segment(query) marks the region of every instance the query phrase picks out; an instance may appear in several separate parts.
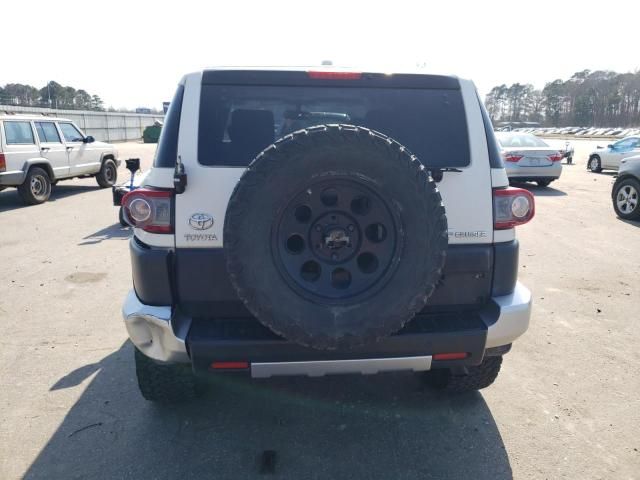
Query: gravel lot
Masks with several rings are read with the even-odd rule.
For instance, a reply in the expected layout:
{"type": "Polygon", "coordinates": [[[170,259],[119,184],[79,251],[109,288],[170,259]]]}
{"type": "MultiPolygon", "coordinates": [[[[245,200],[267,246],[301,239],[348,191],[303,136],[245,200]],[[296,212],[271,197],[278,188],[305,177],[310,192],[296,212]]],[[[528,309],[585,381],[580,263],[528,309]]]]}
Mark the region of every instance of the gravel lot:
{"type": "MultiPolygon", "coordinates": [[[[276,451],[275,477],[296,479],[529,478],[640,478],[640,366],[638,316],[640,301],[640,224],[617,220],[610,205],[611,175],[586,172],[586,153],[597,141],[579,141],[575,165],[566,167],[560,180],[547,189],[529,187],[537,199],[537,215],[533,222],[517,230],[521,241],[520,278],[534,293],[535,307],[530,330],[508,355],[497,383],[481,394],[448,398],[424,389],[414,376],[394,374],[372,377],[293,378],[250,382],[233,378],[217,379],[207,397],[189,405],[161,409],[142,400],[135,384],[132,349],[120,317],[120,305],[131,284],[127,241],[129,232],[119,226],[109,190],[99,190],[93,178],[59,183],[49,203],[23,208],[14,190],[0,192],[0,327],[0,478],[200,478],[249,478],[261,476],[260,454],[267,449],[276,451]]],[[[120,157],[140,156],[148,166],[154,151],[153,145],[120,144],[120,157]]]]}

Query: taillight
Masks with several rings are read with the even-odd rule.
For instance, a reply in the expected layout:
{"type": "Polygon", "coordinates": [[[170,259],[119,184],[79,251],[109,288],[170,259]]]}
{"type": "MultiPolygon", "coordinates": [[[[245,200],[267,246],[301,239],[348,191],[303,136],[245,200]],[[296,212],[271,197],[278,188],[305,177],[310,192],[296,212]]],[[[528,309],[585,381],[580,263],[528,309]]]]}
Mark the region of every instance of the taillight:
{"type": "Polygon", "coordinates": [[[0,172],[2,172],[6,170],[6,159],[4,154],[0,153],[0,172]]]}
{"type": "Polygon", "coordinates": [[[522,155],[504,154],[504,160],[508,162],[517,162],[524,157],[522,155]]]}
{"type": "Polygon", "coordinates": [[[535,203],[533,195],[528,191],[523,189],[510,187],[502,189],[494,189],[493,194],[494,218],[494,227],[496,230],[507,229],[529,222],[533,217],[535,213],[535,203]]]}
{"type": "Polygon", "coordinates": [[[316,79],[339,80],[357,80],[362,78],[362,73],[358,72],[347,72],[325,71],[308,71],[307,74],[309,78],[316,79]]]}
{"type": "Polygon", "coordinates": [[[169,191],[151,190],[142,188],[131,191],[124,196],[122,200],[122,206],[125,220],[132,226],[151,233],[172,233],[173,229],[171,223],[171,201],[173,193],[169,191]]]}
{"type": "Polygon", "coordinates": [[[563,157],[562,154],[558,153],[547,156],[549,159],[550,160],[553,162],[561,161],[563,157]]]}

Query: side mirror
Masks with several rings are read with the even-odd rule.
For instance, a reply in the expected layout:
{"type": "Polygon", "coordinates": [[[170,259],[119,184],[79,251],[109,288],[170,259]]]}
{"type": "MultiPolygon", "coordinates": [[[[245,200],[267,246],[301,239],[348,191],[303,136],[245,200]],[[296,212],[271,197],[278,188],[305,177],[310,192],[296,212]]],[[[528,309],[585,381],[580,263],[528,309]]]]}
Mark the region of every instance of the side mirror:
{"type": "Polygon", "coordinates": [[[615,149],[615,146],[613,144],[609,144],[608,146],[607,144],[607,148],[611,149],[615,149]]]}
{"type": "Polygon", "coordinates": [[[91,143],[95,142],[95,138],[92,136],[87,136],[83,138],[83,143],[91,143]]]}

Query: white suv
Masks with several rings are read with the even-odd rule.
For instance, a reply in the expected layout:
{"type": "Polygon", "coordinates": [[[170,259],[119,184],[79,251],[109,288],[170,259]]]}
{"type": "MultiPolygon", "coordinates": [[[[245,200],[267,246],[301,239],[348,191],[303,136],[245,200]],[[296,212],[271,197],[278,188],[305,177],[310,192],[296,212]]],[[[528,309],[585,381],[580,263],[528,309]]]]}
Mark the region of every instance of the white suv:
{"type": "Polygon", "coordinates": [[[88,176],[95,176],[99,186],[105,188],[115,184],[117,177],[117,168],[120,164],[115,147],[109,144],[95,141],[92,136],[85,136],[79,128],[70,120],[42,116],[0,115],[0,190],[9,187],[17,187],[20,195],[27,204],[37,204],[45,202],[50,196],[52,186],[60,180],[88,176]]]}
{"type": "Polygon", "coordinates": [[[135,349],[136,371],[141,392],[148,400],[169,401],[189,397],[200,391],[195,372],[211,374],[244,373],[253,377],[381,372],[403,370],[419,372],[434,386],[457,392],[487,387],[496,379],[504,354],[529,325],[531,293],[517,281],[518,247],[514,228],[532,219],[535,200],[528,191],[510,187],[491,124],[472,82],[450,76],[296,69],[215,69],[186,75],[181,81],[166,118],[153,166],[141,185],[123,198],[124,217],[135,228],[130,244],[134,285],[123,306],[124,321],[135,349]]]}

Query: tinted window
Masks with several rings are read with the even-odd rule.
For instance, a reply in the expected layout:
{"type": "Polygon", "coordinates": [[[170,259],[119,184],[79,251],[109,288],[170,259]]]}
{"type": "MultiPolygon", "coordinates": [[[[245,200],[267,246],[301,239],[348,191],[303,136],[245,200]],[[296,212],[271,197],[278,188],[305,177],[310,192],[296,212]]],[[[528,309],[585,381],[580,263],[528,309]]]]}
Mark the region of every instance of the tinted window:
{"type": "Polygon", "coordinates": [[[82,135],[73,124],[69,123],[59,123],[60,128],[64,137],[67,142],[81,142],[84,140],[82,135]]]}
{"type": "Polygon", "coordinates": [[[357,87],[245,86],[203,85],[201,95],[199,145],[199,162],[211,166],[246,166],[262,150],[279,138],[293,131],[315,125],[341,123],[359,125],[374,129],[394,138],[418,156],[425,165],[433,167],[454,166],[465,166],[469,164],[469,148],[465,112],[460,91],[443,89],[402,89],[357,87]]]}
{"type": "Polygon", "coordinates": [[[638,139],[634,138],[628,138],[619,141],[614,144],[615,148],[621,150],[631,149],[635,148],[638,143],[638,139]]]}
{"type": "Polygon", "coordinates": [[[54,123],[52,122],[35,122],[36,129],[40,142],[61,143],[60,137],[54,123]]]}
{"type": "Polygon", "coordinates": [[[177,90],[166,114],[164,124],[162,128],[154,161],[154,167],[175,167],[177,156],[177,150],[179,127],[182,104],[183,98],[184,88],[181,84],[177,90]]]}
{"type": "Polygon", "coordinates": [[[549,147],[545,142],[531,134],[498,134],[498,140],[501,146],[506,148],[525,147],[549,147]]]}
{"type": "Polygon", "coordinates": [[[34,144],[35,142],[30,122],[10,121],[5,121],[4,126],[6,142],[8,144],[34,144]]]}

